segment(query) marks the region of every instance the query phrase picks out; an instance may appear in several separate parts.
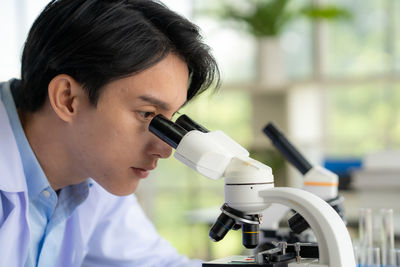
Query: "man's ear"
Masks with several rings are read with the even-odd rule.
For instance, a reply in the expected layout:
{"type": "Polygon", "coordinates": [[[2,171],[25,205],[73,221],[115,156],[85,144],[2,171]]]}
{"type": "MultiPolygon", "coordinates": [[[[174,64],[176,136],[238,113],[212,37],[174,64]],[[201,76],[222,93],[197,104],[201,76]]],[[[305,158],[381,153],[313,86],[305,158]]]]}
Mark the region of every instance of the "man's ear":
{"type": "Polygon", "coordinates": [[[61,74],[54,77],[50,82],[48,86],[48,95],[50,104],[52,108],[59,117],[61,119],[67,122],[71,121],[77,113],[78,109],[84,104],[87,97],[81,85],[74,79],[70,76],[65,74],[61,74]]]}

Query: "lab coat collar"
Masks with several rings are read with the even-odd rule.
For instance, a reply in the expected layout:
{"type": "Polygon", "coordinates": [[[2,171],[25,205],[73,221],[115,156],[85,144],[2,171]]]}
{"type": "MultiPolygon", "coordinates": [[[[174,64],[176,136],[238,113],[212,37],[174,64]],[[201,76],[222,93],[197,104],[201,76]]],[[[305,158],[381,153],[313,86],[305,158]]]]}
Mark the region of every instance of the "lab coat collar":
{"type": "Polygon", "coordinates": [[[5,105],[10,103],[5,102],[11,97],[10,86],[11,81],[1,84],[0,87],[0,123],[1,127],[0,136],[0,184],[0,190],[8,192],[22,192],[27,190],[26,182],[22,164],[19,152],[6,110],[5,105]]]}
{"type": "Polygon", "coordinates": [[[22,164],[28,191],[29,199],[32,200],[36,199],[41,193],[44,189],[52,190],[44,172],[41,167],[32,149],[26,136],[22,125],[20,121],[13,94],[13,84],[14,80],[11,80],[5,93],[3,102],[5,106],[8,116],[13,134],[15,138],[22,164]]]}

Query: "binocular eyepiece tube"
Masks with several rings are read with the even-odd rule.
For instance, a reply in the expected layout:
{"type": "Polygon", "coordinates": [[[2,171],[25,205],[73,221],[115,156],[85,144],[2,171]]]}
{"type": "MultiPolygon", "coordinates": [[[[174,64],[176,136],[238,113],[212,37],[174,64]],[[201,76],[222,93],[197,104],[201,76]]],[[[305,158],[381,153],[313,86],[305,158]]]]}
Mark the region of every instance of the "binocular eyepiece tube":
{"type": "Polygon", "coordinates": [[[187,131],[196,130],[206,133],[207,132],[209,132],[210,131],[203,126],[194,121],[189,117],[187,115],[183,114],[177,119],[175,123],[179,125],[187,131]]]}
{"type": "Polygon", "coordinates": [[[176,149],[181,140],[186,133],[192,130],[197,130],[203,132],[209,132],[209,130],[194,121],[186,115],[182,115],[174,122],[160,114],[155,116],[150,123],[149,128],[150,131],[172,147],[176,149]]]}
{"type": "Polygon", "coordinates": [[[175,149],[177,148],[177,147],[184,135],[186,135],[187,131],[183,128],[177,124],[163,116],[164,115],[159,114],[152,119],[149,126],[149,130],[158,137],[165,142],[175,149]]]}
{"type": "Polygon", "coordinates": [[[270,139],[275,147],[284,155],[286,159],[304,175],[312,168],[312,166],[309,161],[304,158],[304,157],[289,141],[279,130],[273,123],[268,123],[263,130],[263,131],[270,139]]]}

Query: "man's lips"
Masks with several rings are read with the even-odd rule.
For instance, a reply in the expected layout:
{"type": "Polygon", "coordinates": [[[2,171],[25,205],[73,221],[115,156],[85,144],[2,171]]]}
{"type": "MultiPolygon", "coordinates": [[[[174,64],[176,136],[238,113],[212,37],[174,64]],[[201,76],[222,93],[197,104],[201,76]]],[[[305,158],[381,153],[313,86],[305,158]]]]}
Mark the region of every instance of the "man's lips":
{"type": "Polygon", "coordinates": [[[131,167],[131,168],[137,177],[142,178],[146,178],[149,174],[150,170],[139,168],[131,167]]]}

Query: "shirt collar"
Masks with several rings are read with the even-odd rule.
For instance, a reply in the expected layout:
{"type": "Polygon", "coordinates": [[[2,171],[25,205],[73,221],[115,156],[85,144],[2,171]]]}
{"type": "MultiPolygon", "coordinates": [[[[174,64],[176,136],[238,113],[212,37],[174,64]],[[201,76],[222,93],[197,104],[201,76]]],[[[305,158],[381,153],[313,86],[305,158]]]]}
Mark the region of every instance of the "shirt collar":
{"type": "Polygon", "coordinates": [[[6,111],[7,111],[11,127],[15,138],[22,162],[23,168],[28,189],[28,195],[31,200],[35,198],[45,189],[50,187],[49,183],[39,163],[36,158],[26,137],[20,121],[13,97],[11,91],[10,85],[13,81],[9,81],[3,88],[3,100],[6,111]]]}
{"type": "Polygon", "coordinates": [[[0,86],[0,141],[1,145],[0,152],[0,190],[7,192],[27,192],[27,187],[25,177],[21,160],[14,135],[12,130],[6,109],[5,104],[4,97],[5,87],[8,87],[8,83],[2,83],[0,86]]]}

